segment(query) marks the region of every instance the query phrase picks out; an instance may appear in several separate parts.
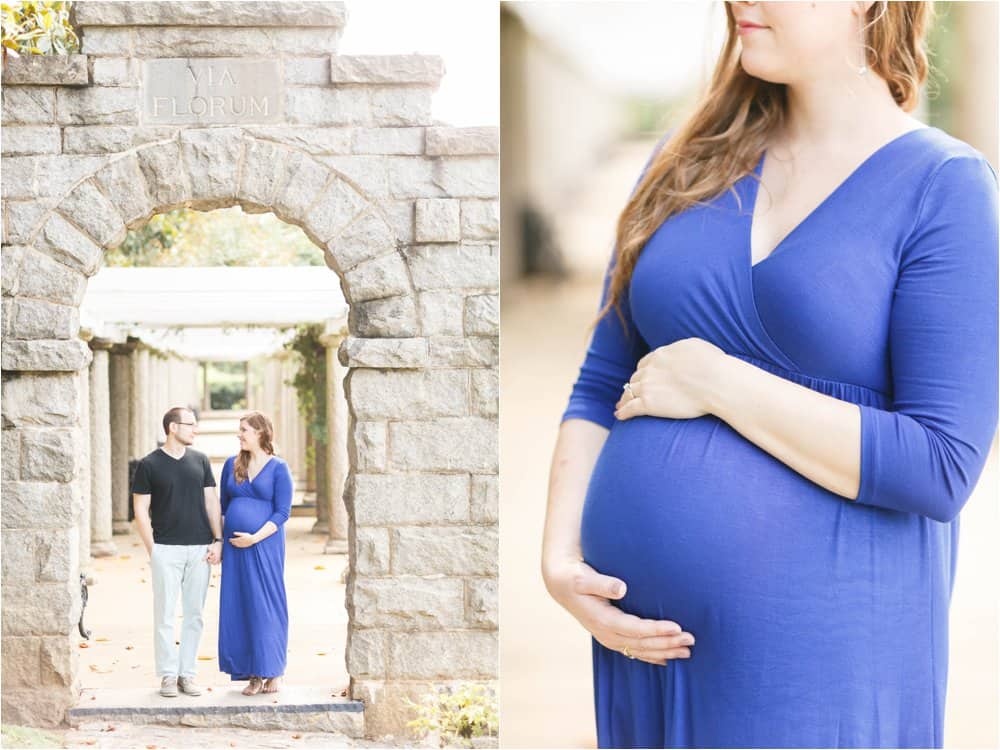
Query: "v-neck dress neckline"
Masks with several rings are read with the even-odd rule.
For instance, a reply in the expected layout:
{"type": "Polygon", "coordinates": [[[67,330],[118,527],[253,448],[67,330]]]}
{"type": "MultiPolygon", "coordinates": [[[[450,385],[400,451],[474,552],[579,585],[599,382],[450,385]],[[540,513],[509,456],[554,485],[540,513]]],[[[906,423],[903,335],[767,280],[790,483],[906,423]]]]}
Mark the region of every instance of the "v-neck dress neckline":
{"type": "Polygon", "coordinates": [[[750,189],[750,203],[745,246],[746,261],[752,271],[768,261],[780,252],[792,239],[795,235],[800,234],[804,226],[831,204],[864,172],[882,155],[893,146],[903,141],[913,134],[934,129],[932,125],[912,129],[900,134],[880,146],[863,160],[791,229],[784,235],[767,255],[756,262],[753,262],[752,232],[760,188],[760,180],[768,149],[764,149],[754,170],[755,179],[751,179],[753,184],[750,189]]]}
{"type": "Polygon", "coordinates": [[[252,484],[267,468],[272,462],[274,458],[273,454],[265,463],[257,473],[257,474],[250,478],[249,469],[247,475],[248,482],[252,484]]]}

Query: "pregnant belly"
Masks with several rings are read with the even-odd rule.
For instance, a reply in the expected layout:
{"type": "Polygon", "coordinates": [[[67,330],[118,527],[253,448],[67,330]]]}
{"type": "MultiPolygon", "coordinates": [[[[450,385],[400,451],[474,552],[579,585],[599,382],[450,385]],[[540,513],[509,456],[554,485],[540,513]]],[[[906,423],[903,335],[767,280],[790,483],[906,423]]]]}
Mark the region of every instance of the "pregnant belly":
{"type": "Polygon", "coordinates": [[[260,529],[272,514],[272,506],[270,502],[248,497],[235,497],[230,502],[225,513],[224,524],[224,536],[227,540],[235,532],[253,533],[260,529]]]}
{"type": "Polygon", "coordinates": [[[868,560],[873,531],[871,508],[856,506],[814,484],[757,447],[713,415],[690,420],[672,420],[641,417],[614,425],[595,466],[583,511],[581,541],[585,560],[598,571],[623,579],[629,590],[619,606],[642,617],[673,619],[688,627],[729,618],[757,617],[769,607],[779,607],[784,615],[821,616],[827,600],[857,582],[858,563],[868,560]]]}

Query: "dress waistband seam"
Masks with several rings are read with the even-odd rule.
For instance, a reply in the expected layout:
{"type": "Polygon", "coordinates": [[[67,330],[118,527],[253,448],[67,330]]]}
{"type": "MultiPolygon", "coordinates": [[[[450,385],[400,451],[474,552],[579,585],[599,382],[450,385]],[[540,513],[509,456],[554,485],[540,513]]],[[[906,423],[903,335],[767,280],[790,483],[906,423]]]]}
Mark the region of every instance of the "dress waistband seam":
{"type": "Polygon", "coordinates": [[[734,352],[731,354],[752,364],[758,364],[762,366],[762,369],[772,368],[788,374],[791,376],[797,376],[828,384],[846,386],[863,390],[876,395],[888,401],[892,402],[892,396],[880,390],[859,384],[819,377],[807,373],[794,371],[789,369],[751,355],[740,352],[734,352]]]}

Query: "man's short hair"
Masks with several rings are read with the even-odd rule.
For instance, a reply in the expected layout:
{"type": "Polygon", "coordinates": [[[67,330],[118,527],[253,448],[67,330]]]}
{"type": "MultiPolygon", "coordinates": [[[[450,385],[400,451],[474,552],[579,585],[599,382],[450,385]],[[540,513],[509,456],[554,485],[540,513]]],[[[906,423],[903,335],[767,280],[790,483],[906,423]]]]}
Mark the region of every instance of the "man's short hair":
{"type": "Polygon", "coordinates": [[[162,424],[165,436],[169,436],[169,426],[173,423],[180,423],[184,421],[183,416],[184,413],[192,413],[187,407],[173,407],[165,413],[162,422],[162,424]]]}

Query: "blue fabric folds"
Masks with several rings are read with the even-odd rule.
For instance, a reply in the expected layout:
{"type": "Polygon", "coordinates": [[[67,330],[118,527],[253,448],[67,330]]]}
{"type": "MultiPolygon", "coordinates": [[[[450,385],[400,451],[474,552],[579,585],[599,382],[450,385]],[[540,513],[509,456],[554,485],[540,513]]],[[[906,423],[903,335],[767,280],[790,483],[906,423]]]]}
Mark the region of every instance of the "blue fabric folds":
{"type": "Polygon", "coordinates": [[[594,642],[595,703],[600,747],[941,747],[948,651],[948,612],[958,537],[958,515],[980,476],[997,423],[997,179],[983,155],[935,127],[905,132],[873,153],[762,260],[751,265],[750,230],[762,161],[730,191],[666,220],[651,237],[638,260],[624,306],[625,326],[613,313],[598,322],[563,419],[586,419],[610,429],[591,478],[581,520],[583,556],[596,570],[628,582],[621,609],[641,616],[674,620],[697,637],[691,658],[661,667],[633,661],[594,642]],[[612,408],[643,353],[686,337],[699,337],[768,372],[858,406],[861,418],[861,486],[856,500],[836,496],[792,470],[711,415],[688,420],[641,417],[617,423],[612,408]]]}

